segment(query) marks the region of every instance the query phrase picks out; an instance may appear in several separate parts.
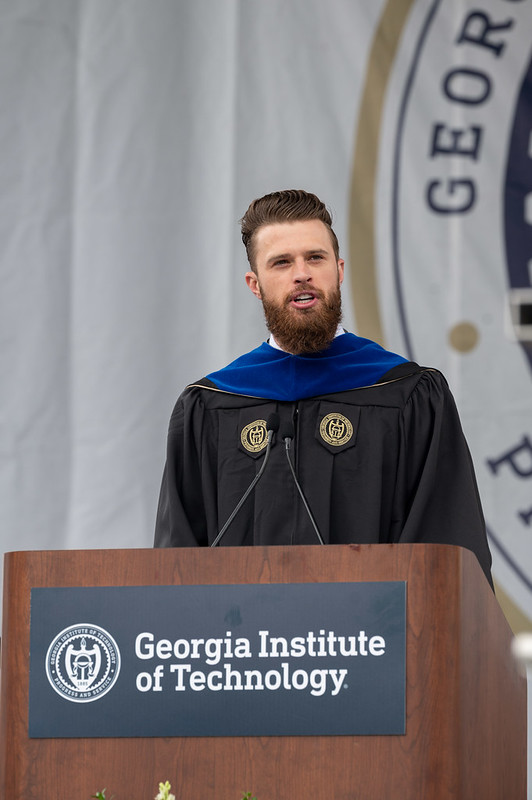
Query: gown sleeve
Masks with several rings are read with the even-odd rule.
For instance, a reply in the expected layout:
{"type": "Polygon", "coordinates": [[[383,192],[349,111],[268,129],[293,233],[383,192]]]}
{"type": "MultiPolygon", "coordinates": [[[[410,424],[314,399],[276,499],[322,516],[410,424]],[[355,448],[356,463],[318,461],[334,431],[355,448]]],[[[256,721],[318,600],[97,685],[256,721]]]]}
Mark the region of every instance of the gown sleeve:
{"type": "Polygon", "coordinates": [[[402,416],[400,480],[399,493],[404,518],[399,541],[459,545],[474,552],[491,586],[491,556],[488,545],[485,524],[471,456],[462,429],[455,403],[444,377],[437,370],[424,370],[405,405],[402,416]]]}
{"type": "Polygon", "coordinates": [[[167,441],[167,452],[160,493],[156,519],[154,547],[198,546],[207,544],[207,519],[206,499],[202,490],[201,467],[201,445],[203,422],[203,408],[197,403],[191,408],[182,395],[177,402],[170,420],[167,441]]]}

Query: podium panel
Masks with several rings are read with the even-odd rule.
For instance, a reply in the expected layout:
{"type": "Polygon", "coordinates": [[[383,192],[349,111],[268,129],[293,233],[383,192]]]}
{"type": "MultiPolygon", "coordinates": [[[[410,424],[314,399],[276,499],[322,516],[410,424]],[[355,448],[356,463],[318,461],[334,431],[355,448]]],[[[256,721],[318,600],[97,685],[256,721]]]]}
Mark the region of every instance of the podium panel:
{"type": "Polygon", "coordinates": [[[175,797],[208,797],[237,800],[249,791],[260,800],[355,800],[451,800],[526,799],[526,680],[517,670],[510,653],[511,632],[473,554],[452,546],[407,544],[191,549],[17,552],[5,555],[0,708],[0,796],[14,800],[55,797],[87,799],[103,787],[118,800],[152,798],[160,781],[170,780],[175,797]],[[60,738],[29,738],[31,592],[36,589],[70,587],[207,587],[243,584],[346,584],[365,582],[406,582],[406,732],[400,735],[179,736],[60,738]]]}

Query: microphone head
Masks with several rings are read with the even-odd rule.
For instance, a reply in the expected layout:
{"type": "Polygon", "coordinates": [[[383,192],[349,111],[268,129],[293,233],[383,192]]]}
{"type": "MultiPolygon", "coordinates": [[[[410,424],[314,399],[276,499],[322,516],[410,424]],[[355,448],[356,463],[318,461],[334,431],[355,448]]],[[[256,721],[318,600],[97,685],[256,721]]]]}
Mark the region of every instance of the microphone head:
{"type": "Polygon", "coordinates": [[[283,430],[281,437],[284,440],[288,439],[293,440],[295,432],[293,422],[290,420],[284,421],[283,430]]]}
{"type": "Polygon", "coordinates": [[[267,431],[275,433],[278,431],[280,424],[280,418],[278,413],[274,412],[269,415],[266,425],[267,431]]]}

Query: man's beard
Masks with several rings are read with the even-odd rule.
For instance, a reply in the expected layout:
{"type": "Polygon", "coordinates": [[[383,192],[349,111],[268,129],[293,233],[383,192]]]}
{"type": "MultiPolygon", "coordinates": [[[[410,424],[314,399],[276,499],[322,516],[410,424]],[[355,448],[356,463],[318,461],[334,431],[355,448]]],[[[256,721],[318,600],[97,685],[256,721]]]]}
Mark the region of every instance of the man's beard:
{"type": "Polygon", "coordinates": [[[278,344],[287,352],[298,355],[320,352],[328,348],[333,340],[342,317],[340,288],[339,284],[328,296],[308,284],[301,284],[298,288],[298,293],[307,291],[311,292],[321,301],[316,306],[306,309],[295,309],[289,305],[294,294],[289,294],[280,305],[262,296],[262,302],[267,326],[278,344]]]}

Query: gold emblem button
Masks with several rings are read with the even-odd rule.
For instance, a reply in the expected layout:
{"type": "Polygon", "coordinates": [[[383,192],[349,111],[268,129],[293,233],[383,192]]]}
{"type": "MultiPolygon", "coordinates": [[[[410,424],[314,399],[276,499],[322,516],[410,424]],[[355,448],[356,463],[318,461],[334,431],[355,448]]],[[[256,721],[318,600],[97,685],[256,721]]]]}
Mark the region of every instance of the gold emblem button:
{"type": "Polygon", "coordinates": [[[252,422],[245,426],[241,432],[241,442],[244,448],[250,452],[256,453],[259,452],[267,446],[267,436],[266,421],[261,419],[252,422]]]}
{"type": "Polygon", "coordinates": [[[323,440],[330,445],[339,447],[349,442],[353,435],[353,427],[349,419],[343,415],[338,413],[332,413],[326,415],[322,420],[320,426],[320,434],[323,440]]]}

